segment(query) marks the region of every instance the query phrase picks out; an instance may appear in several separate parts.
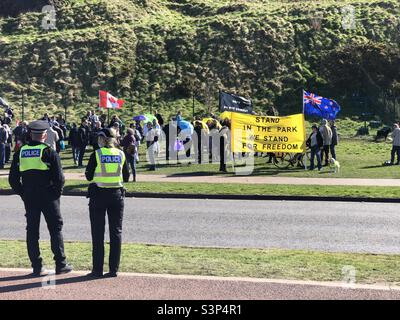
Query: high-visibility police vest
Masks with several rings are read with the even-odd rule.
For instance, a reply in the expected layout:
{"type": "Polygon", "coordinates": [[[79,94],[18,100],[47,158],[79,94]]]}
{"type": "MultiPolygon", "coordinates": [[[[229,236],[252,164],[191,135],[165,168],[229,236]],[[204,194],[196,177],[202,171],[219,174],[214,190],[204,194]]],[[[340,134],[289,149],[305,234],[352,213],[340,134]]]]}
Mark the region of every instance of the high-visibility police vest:
{"type": "Polygon", "coordinates": [[[41,144],[34,146],[24,145],[20,150],[20,163],[19,168],[21,173],[29,170],[33,170],[48,171],[49,169],[48,165],[42,161],[42,156],[45,149],[49,148],[49,146],[45,144],[41,144]]]}
{"type": "Polygon", "coordinates": [[[125,156],[124,152],[116,148],[107,148],[103,147],[95,151],[96,153],[96,159],[97,165],[95,171],[93,182],[95,182],[98,187],[107,188],[118,188],[123,187],[123,182],[122,169],[125,162],[125,156]]]}

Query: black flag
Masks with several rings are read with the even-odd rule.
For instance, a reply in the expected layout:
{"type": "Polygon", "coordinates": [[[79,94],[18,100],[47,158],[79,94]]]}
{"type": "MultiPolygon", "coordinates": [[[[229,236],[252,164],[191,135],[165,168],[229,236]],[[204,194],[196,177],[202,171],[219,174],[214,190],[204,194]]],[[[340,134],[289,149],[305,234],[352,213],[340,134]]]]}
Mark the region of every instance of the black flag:
{"type": "Polygon", "coordinates": [[[237,95],[226,93],[222,91],[220,91],[220,95],[219,99],[220,105],[220,112],[226,112],[224,111],[243,113],[247,114],[251,114],[253,110],[252,101],[243,97],[237,95]]]}

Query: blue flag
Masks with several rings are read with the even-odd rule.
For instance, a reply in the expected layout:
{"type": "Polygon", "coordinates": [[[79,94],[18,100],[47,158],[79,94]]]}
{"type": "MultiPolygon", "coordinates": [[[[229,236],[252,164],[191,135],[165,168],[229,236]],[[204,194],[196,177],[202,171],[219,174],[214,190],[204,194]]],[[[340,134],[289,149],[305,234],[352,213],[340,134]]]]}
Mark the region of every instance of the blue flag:
{"type": "Polygon", "coordinates": [[[304,114],[306,115],[320,117],[324,119],[331,120],[335,120],[338,113],[340,112],[341,108],[339,104],[336,101],[319,96],[310,92],[304,91],[303,94],[304,114]]]}

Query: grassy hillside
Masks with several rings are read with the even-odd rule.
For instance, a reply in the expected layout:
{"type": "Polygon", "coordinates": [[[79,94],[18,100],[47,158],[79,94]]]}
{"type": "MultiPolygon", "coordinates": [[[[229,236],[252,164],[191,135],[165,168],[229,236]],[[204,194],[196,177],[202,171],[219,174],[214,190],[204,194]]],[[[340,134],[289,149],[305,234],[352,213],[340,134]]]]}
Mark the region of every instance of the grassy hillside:
{"type": "Polygon", "coordinates": [[[400,5],[397,0],[378,1],[374,0],[340,1],[269,1],[265,0],[243,1],[179,0],[118,0],[114,1],[94,0],[52,0],[58,5],[56,30],[42,30],[41,25],[43,15],[36,10],[25,12],[13,17],[0,18],[0,94],[6,97],[20,114],[21,91],[28,95],[26,118],[40,117],[44,112],[62,112],[67,107],[70,120],[75,119],[89,108],[97,107],[97,90],[104,89],[127,100],[127,105],[123,113],[124,118],[151,108],[170,114],[181,108],[188,117],[191,113],[191,99],[193,92],[196,98],[196,112],[217,111],[218,88],[236,92],[253,98],[258,112],[263,112],[273,105],[283,114],[301,111],[301,89],[306,88],[336,99],[344,109],[343,115],[358,115],[366,110],[388,118],[396,116],[400,93],[399,15],[400,5]],[[342,8],[350,4],[355,7],[355,29],[343,29],[342,8]]]}

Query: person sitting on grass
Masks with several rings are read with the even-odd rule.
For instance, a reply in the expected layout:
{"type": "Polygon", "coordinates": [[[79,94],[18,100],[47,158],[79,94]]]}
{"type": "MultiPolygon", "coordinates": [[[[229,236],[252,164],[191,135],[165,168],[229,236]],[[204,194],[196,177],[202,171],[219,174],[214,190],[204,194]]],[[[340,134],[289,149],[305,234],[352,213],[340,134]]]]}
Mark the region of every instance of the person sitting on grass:
{"type": "Polygon", "coordinates": [[[321,157],[321,149],[322,149],[324,145],[322,136],[316,124],[312,124],[312,132],[306,142],[306,145],[311,149],[310,164],[310,170],[314,170],[315,166],[314,163],[314,159],[316,155],[317,158],[317,164],[319,172],[322,168],[321,157]]]}

